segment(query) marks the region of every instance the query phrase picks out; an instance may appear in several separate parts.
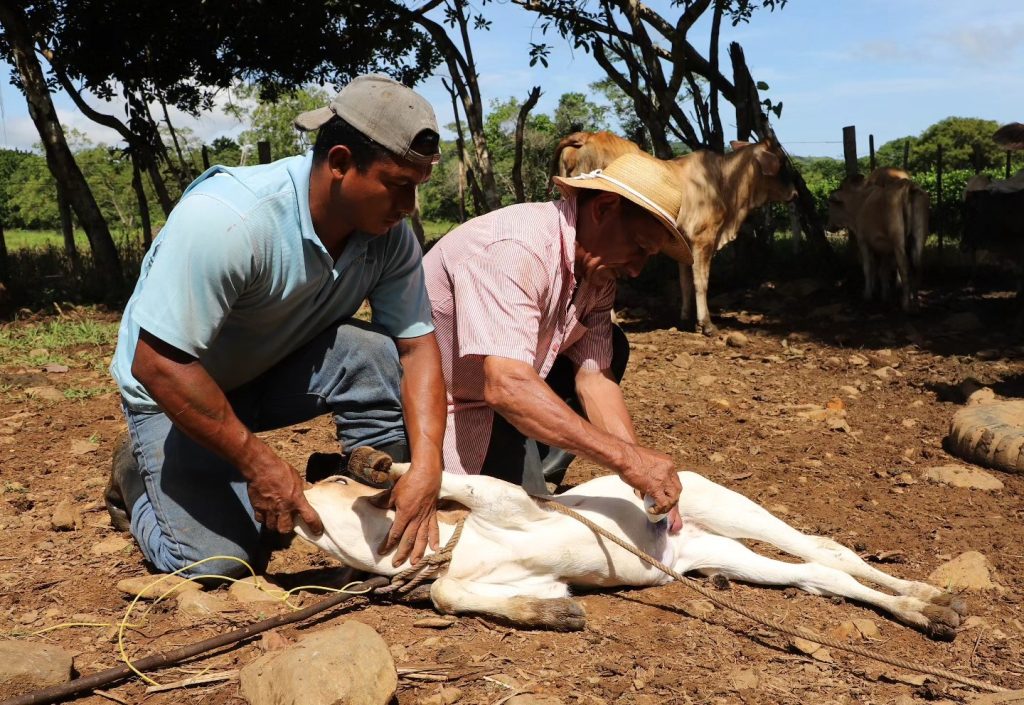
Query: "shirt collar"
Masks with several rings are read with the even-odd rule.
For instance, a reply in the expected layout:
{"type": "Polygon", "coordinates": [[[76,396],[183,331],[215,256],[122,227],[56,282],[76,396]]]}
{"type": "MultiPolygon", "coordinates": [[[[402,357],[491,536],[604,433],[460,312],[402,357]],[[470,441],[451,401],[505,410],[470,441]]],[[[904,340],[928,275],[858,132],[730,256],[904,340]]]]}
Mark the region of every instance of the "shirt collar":
{"type": "Polygon", "coordinates": [[[576,225],[578,212],[577,205],[577,198],[563,198],[555,203],[560,213],[561,217],[560,221],[561,237],[562,263],[568,272],[570,281],[575,287],[575,275],[576,225]]]}

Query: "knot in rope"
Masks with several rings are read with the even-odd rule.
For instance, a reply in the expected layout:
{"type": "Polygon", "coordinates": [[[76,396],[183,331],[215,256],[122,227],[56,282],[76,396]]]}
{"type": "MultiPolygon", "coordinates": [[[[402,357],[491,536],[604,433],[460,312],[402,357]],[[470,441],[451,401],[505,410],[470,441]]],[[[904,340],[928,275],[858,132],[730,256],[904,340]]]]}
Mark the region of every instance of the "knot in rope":
{"type": "Polygon", "coordinates": [[[403,570],[391,578],[390,584],[374,590],[373,595],[388,595],[397,592],[403,596],[425,581],[433,577],[438,571],[449,563],[454,549],[460,537],[465,523],[465,518],[457,523],[452,535],[441,551],[426,557],[417,564],[403,570]]]}

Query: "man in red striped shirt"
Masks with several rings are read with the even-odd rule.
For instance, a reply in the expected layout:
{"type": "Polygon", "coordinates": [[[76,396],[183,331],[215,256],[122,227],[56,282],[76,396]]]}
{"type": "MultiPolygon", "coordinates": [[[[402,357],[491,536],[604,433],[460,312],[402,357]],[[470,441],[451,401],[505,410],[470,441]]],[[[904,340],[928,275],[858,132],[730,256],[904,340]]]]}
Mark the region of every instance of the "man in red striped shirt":
{"type": "MultiPolygon", "coordinates": [[[[648,258],[679,233],[674,226],[681,199],[670,172],[661,162],[644,154],[621,156],[604,170],[573,178],[554,178],[565,198],[556,202],[514,205],[477,217],[447,234],[423,259],[447,391],[448,410],[443,463],[447,472],[494,475],[522,485],[531,493],[546,494],[542,453],[568,460],[577,455],[609,468],[647,498],[651,513],[666,514],[678,501],[680,487],[673,459],[639,444],[619,386],[629,349],[624,336],[610,320],[618,275],[638,276],[648,258]]],[[[673,527],[678,528],[678,514],[673,512],[673,527]]]]}

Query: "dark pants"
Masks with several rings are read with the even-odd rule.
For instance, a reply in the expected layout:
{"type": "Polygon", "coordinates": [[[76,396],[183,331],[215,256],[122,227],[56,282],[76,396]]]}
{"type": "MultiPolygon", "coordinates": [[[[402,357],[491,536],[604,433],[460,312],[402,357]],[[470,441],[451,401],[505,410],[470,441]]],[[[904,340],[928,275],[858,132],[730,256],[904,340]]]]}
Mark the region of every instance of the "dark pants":
{"type": "MultiPolygon", "coordinates": [[[[499,414],[495,414],[488,450],[483,463],[482,474],[500,478],[522,486],[531,494],[548,494],[545,482],[560,483],[569,465],[575,456],[565,450],[548,446],[526,437],[499,414]]],[[[558,356],[545,380],[554,393],[576,412],[585,417],[582,406],[575,389],[575,366],[566,356],[558,356]]],[[[618,383],[622,381],[629,357],[629,346],[625,335],[618,326],[613,325],[611,374],[618,383]]]]}

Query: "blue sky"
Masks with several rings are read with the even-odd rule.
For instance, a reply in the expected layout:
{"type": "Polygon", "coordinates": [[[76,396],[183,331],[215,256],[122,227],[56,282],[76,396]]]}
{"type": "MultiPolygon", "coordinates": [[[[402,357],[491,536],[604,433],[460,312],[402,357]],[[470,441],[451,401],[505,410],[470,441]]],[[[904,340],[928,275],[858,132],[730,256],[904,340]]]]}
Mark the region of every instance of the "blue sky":
{"type": "MultiPolygon", "coordinates": [[[[760,10],[749,25],[722,27],[722,51],[733,40],[741,42],[754,77],[771,85],[766,97],[785,103],[781,119],[775,120],[777,133],[792,154],[842,156],[841,133],[843,125],[857,125],[859,153],[866,154],[868,134],[874,134],[876,147],[893,138],[917,134],[934,122],[951,115],[985,118],[1003,122],[1024,120],[1024,3],[1011,0],[790,0],[785,9],[771,13],[760,10]]],[[[537,110],[551,111],[562,93],[583,90],[603,75],[589,54],[572,51],[558,35],[543,35],[536,17],[504,0],[480,8],[494,23],[491,31],[472,35],[485,99],[524,98],[531,86],[540,85],[544,92],[537,110]],[[527,49],[530,41],[553,44],[549,68],[529,67],[527,49]]],[[[39,140],[28,116],[23,97],[7,81],[9,67],[0,64],[1,146],[27,148],[39,140]]],[[[195,122],[181,116],[176,122],[188,126],[207,142],[220,135],[234,136],[244,127],[218,111],[195,122]]],[[[95,141],[116,142],[115,136],[85,119],[63,95],[55,99],[63,123],[84,131],[95,141]]],[[[441,86],[440,73],[417,87],[434,105],[442,125],[452,121],[450,99],[441,86]]],[[[690,40],[700,49],[706,44],[707,24],[700,24],[691,31],[690,40]]],[[[665,16],[676,18],[680,11],[662,0],[649,3],[665,16]]],[[[723,110],[723,120],[731,125],[729,106],[723,110]]]]}

